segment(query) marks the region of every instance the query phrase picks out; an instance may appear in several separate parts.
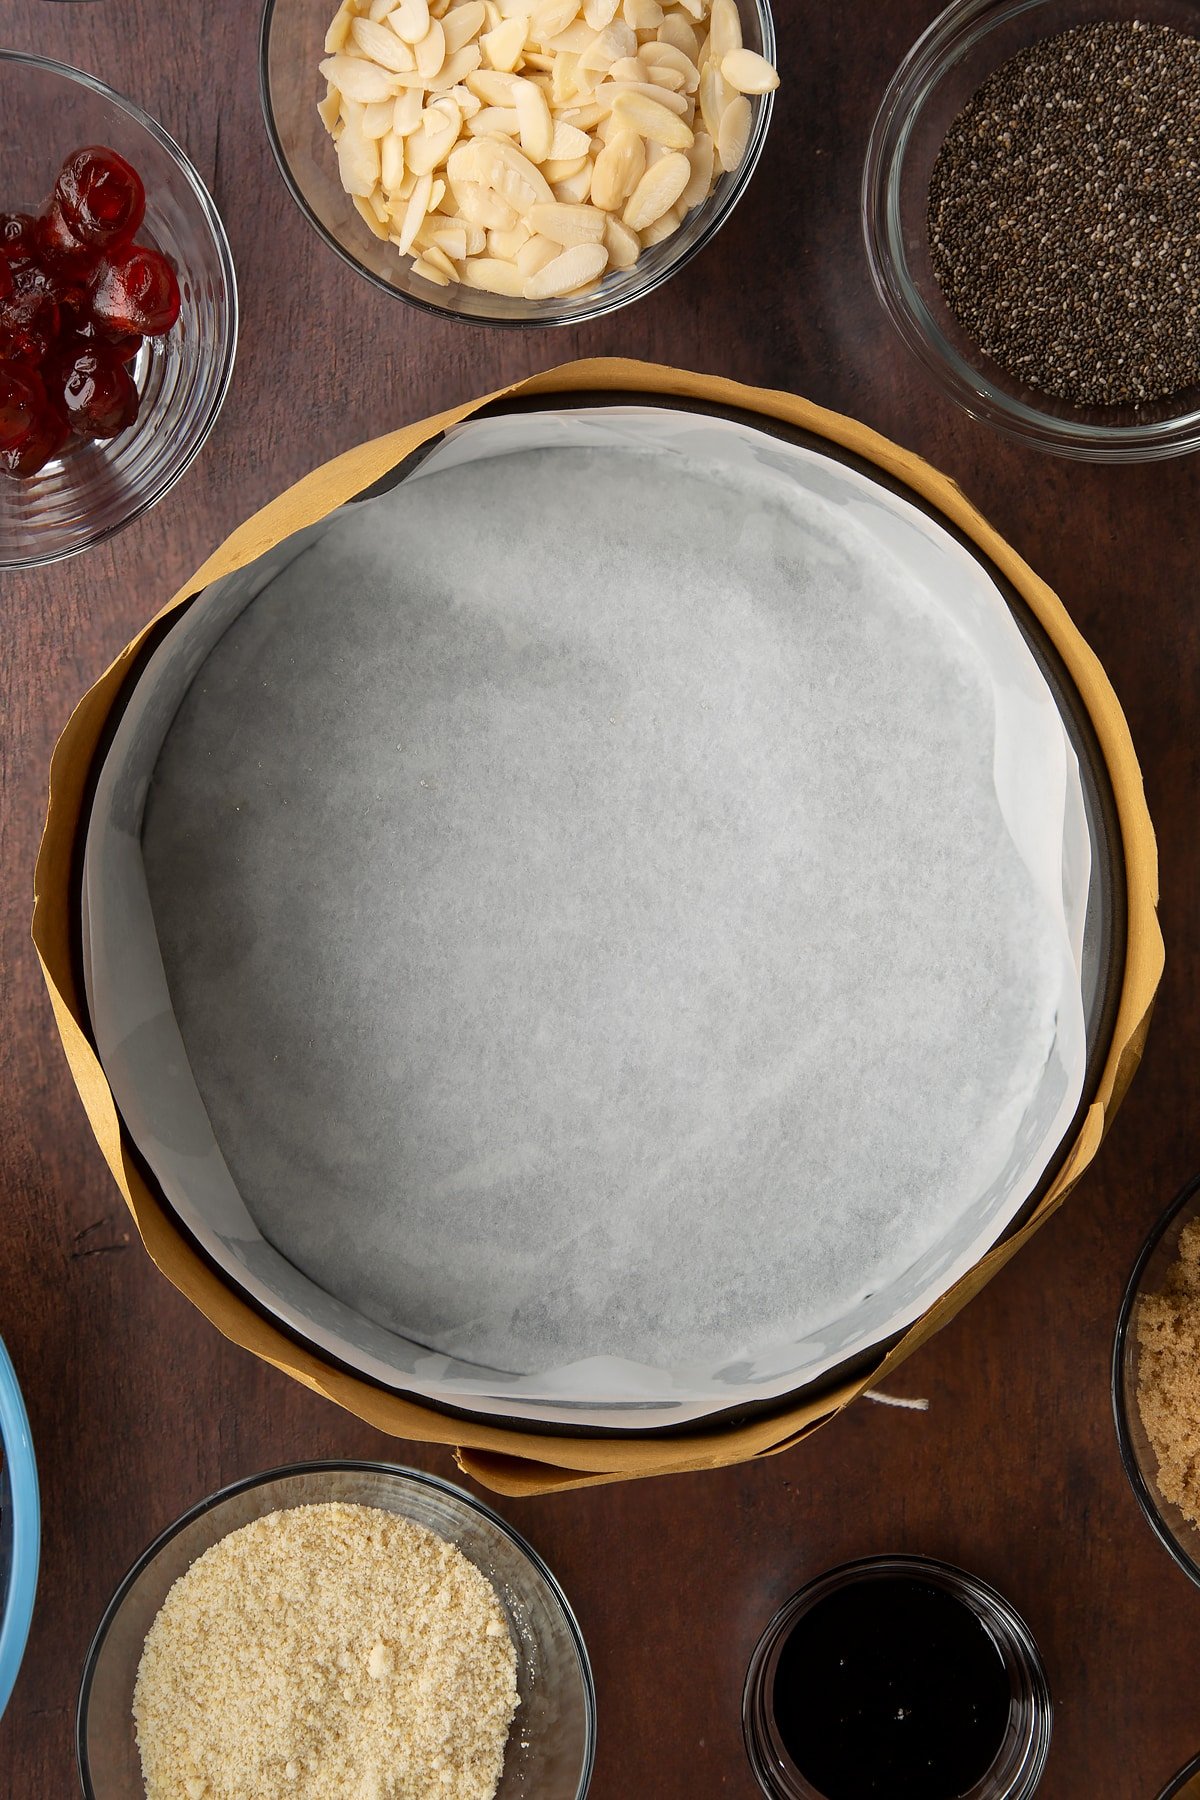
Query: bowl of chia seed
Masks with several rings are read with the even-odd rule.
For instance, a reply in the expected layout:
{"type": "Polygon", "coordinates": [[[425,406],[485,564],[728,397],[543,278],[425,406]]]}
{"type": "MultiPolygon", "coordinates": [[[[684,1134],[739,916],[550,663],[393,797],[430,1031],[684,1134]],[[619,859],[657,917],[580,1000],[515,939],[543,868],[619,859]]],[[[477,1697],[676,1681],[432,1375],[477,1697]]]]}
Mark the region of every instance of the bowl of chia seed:
{"type": "Polygon", "coordinates": [[[863,226],[874,285],[894,325],[931,374],[968,413],[1021,440],[1069,457],[1099,461],[1155,460],[1200,448],[1200,0],[955,0],[915,44],[888,86],[871,134],[862,187],[863,226]]]}

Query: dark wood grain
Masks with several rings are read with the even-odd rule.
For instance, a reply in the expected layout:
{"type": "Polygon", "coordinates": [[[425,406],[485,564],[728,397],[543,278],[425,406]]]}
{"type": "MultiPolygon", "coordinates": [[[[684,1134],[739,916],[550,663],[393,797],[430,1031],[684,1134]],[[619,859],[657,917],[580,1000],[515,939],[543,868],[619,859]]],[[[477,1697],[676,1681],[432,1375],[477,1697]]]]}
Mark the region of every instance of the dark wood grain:
{"type": "Polygon", "coordinates": [[[115,1582],[153,1534],[208,1489],[289,1458],[341,1454],[397,1456],[452,1476],[450,1456],[391,1443],[225,1343],[156,1273],[135,1240],[72,1088],[28,938],[32,870],[52,742],[79,694],[138,627],[246,513],[321,460],[373,434],[577,353],[632,353],[794,390],[863,418],[946,468],[1061,595],[1112,674],[1140,751],[1161,844],[1168,974],[1143,1069],[1094,1171],[1033,1245],[891,1385],[932,1401],[927,1415],[862,1404],[797,1451],[757,1467],[500,1507],[544,1552],[576,1604],[596,1665],[601,1725],[593,1800],[753,1798],[738,1725],[741,1681],[753,1641],[775,1606],[805,1578],[846,1557],[901,1548],[951,1557],[997,1584],[1026,1615],[1043,1647],[1058,1708],[1045,1800],[1150,1800],[1200,1745],[1200,1597],[1152,1538],[1123,1479],[1108,1406],[1108,1354],[1122,1284],[1144,1230],[1200,1156],[1197,874],[1200,507],[1193,461],[1130,470],[1070,466],[1006,444],[944,402],[891,335],[870,290],[857,224],[857,184],[870,117],[891,69],[937,8],[927,0],[779,1],[784,86],[772,140],[748,197],[717,243],[653,300],[580,332],[513,335],[435,322],[377,294],[323,248],[288,198],[270,157],[257,106],[255,4],[7,0],[0,19],[4,41],[86,66],[130,93],[182,140],[217,196],[239,265],[244,323],[238,367],[226,411],[200,461],[163,505],[109,545],[48,572],[3,579],[2,1020],[0,1024],[0,1325],[26,1387],[46,1505],[43,1573],[28,1659],[0,1734],[0,1795],[50,1800],[75,1792],[71,1715],[85,1646],[115,1582]]]}

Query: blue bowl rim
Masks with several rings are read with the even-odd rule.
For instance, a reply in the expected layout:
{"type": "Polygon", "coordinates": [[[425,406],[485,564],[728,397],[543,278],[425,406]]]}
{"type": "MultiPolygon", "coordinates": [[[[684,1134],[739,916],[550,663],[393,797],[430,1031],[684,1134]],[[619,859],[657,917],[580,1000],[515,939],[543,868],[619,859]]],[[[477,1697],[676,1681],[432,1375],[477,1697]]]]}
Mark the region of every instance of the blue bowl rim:
{"type": "Polygon", "coordinates": [[[0,1339],[0,1438],[3,1444],[12,1515],[11,1569],[0,1629],[0,1715],[6,1708],[15,1685],[26,1646],[35,1603],[40,1559],[41,1512],[37,1469],[28,1417],[15,1370],[5,1345],[0,1339]]]}
{"type": "Polygon", "coordinates": [[[370,1459],[323,1459],[282,1465],[228,1484],[195,1504],[158,1535],[134,1562],[116,1589],[100,1621],[85,1659],[76,1710],[75,1731],[77,1767],[85,1800],[100,1800],[91,1781],[86,1745],[86,1730],[91,1694],[98,1659],[108,1633],[129,1592],[158,1553],[182,1531],[209,1512],[238,1495],[285,1478],[322,1473],[364,1473],[397,1477],[449,1496],[489,1522],[513,1543],[546,1583],[567,1624],[575,1649],[584,1693],[587,1743],[575,1800],[585,1800],[592,1778],[596,1754],[597,1712],[594,1676],[582,1631],[560,1583],[540,1555],[515,1528],[483,1501],[456,1485],[430,1473],[401,1465],[370,1459]]]}

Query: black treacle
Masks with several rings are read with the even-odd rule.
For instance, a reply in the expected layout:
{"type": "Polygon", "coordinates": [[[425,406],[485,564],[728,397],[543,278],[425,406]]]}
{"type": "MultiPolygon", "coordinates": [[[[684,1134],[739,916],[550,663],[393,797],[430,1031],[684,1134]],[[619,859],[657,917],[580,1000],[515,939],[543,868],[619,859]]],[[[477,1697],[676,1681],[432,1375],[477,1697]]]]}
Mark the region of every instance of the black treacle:
{"type": "Polygon", "coordinates": [[[830,1800],[961,1800],[992,1768],[1006,1735],[1012,1701],[1010,1678],[996,1642],[977,1615],[951,1593],[916,1577],[881,1575],[857,1581],[826,1596],[800,1617],[781,1651],[772,1692],[775,1723],[782,1745],[807,1781],[830,1800]]]}

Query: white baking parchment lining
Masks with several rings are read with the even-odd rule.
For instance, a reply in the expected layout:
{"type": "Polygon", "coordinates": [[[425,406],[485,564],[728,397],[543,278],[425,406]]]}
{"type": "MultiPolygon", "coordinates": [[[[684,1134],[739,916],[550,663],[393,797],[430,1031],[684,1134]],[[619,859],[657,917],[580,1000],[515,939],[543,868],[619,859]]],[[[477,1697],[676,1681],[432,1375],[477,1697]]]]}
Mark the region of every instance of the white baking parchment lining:
{"type": "Polygon", "coordinates": [[[477,419],[454,430],[392,492],[344,509],[206,589],[164,639],[137,683],[99,777],[84,859],[85,976],[99,1055],[129,1130],[184,1224],[223,1271],[282,1323],[367,1377],[436,1401],[521,1419],[651,1430],[790,1392],[911,1323],[993,1244],[1039,1182],[1080,1102],[1086,1057],[1080,969],[1091,854],[1077,761],[1051,694],[1003,599],[977,560],[931,518],[851,467],[732,422],[653,408],[618,407],[477,419]]]}

